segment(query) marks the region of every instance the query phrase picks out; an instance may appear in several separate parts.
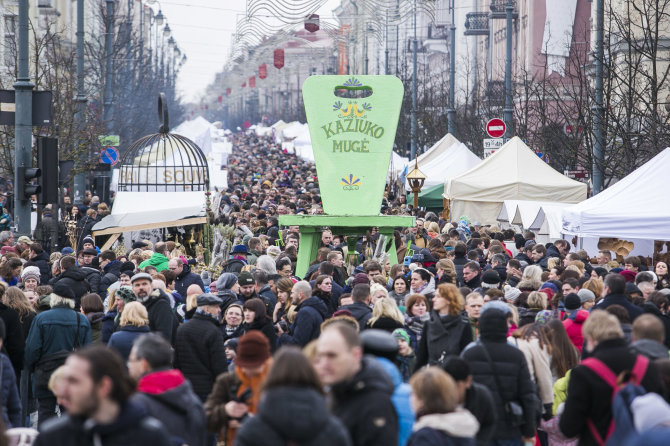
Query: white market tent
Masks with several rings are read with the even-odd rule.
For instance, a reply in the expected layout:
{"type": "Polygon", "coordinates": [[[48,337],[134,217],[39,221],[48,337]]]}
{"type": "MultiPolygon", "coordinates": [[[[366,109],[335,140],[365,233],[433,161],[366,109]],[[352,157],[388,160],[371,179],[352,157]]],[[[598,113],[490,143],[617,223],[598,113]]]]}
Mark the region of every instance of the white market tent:
{"type": "Polygon", "coordinates": [[[289,124],[281,131],[283,141],[290,141],[294,139],[301,134],[305,132],[308,128],[307,124],[303,124],[297,121],[289,124]]]}
{"type": "Polygon", "coordinates": [[[533,201],[578,203],[587,197],[587,185],[571,179],[556,171],[543,161],[517,137],[514,137],[492,155],[474,167],[458,176],[447,180],[444,190],[444,197],[450,201],[451,215],[455,217],[465,215],[484,224],[495,224],[504,200],[529,200],[533,201]]]}
{"type": "Polygon", "coordinates": [[[466,145],[456,140],[456,142],[443,150],[428,162],[423,164],[419,159],[418,167],[427,177],[424,183],[424,189],[439,185],[444,185],[447,179],[455,177],[478,165],[482,160],[470,151],[466,145]]]}
{"type": "Polygon", "coordinates": [[[409,160],[407,157],[403,157],[393,150],[392,154],[389,167],[389,171],[393,176],[398,176],[402,173],[409,162],[409,160]]]}
{"type": "Polygon", "coordinates": [[[562,232],[567,235],[582,237],[606,237],[627,239],[670,240],[670,201],[664,188],[670,169],[670,148],[666,148],[664,151],[615,184],[589,199],[563,210],[562,232]]]}
{"type": "Polygon", "coordinates": [[[311,142],[311,138],[308,129],[306,129],[296,137],[293,141],[293,149],[298,157],[306,161],[314,163],[314,156],[313,147],[311,142]]]}

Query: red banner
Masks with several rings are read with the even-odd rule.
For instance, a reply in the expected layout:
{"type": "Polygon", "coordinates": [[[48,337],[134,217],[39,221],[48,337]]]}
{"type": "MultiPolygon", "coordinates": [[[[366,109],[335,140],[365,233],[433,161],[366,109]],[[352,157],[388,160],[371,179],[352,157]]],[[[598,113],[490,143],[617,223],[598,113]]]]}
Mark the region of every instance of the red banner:
{"type": "Polygon", "coordinates": [[[260,79],[266,79],[267,77],[267,65],[265,64],[263,64],[259,66],[258,70],[258,74],[260,79]]]}
{"type": "Polygon", "coordinates": [[[246,83],[245,81],[244,83],[242,83],[241,87],[244,88],[245,88],[247,84],[246,83]]]}
{"type": "Polygon", "coordinates": [[[251,76],[249,79],[249,87],[251,88],[255,88],[256,84],[256,80],[255,76],[251,76]]]}
{"type": "Polygon", "coordinates": [[[275,68],[280,69],[284,67],[284,50],[280,48],[274,50],[274,64],[275,68]]]}
{"type": "Polygon", "coordinates": [[[223,97],[222,95],[218,95],[217,102],[222,103],[223,97]]]}
{"type": "Polygon", "coordinates": [[[226,90],[226,94],[229,96],[231,93],[231,88],[227,88],[226,90]]]}
{"type": "Polygon", "coordinates": [[[347,43],[348,39],[348,35],[350,31],[350,25],[341,25],[339,32],[341,36],[340,41],[338,45],[338,75],[344,75],[348,74],[348,48],[347,43]]]}

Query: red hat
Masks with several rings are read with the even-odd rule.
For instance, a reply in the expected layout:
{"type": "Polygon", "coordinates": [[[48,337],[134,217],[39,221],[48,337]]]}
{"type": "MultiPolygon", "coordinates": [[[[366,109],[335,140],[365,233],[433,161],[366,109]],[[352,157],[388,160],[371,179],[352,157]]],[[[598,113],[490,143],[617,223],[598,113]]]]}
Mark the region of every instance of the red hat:
{"type": "Polygon", "coordinates": [[[633,282],[635,281],[636,273],[632,271],[628,270],[624,270],[619,272],[619,274],[623,276],[625,278],[626,282],[633,282]]]}
{"type": "Polygon", "coordinates": [[[251,330],[241,337],[239,338],[238,343],[237,355],[235,359],[235,364],[244,367],[249,367],[251,368],[261,366],[270,356],[270,346],[267,337],[261,332],[257,330],[251,330]]]}
{"type": "Polygon", "coordinates": [[[354,286],[358,284],[368,284],[370,283],[368,275],[364,273],[358,273],[354,276],[353,285],[354,286]]]}
{"type": "Polygon", "coordinates": [[[538,291],[545,293],[546,294],[548,299],[548,303],[550,304],[555,294],[554,290],[553,290],[550,288],[543,288],[538,291]]]}

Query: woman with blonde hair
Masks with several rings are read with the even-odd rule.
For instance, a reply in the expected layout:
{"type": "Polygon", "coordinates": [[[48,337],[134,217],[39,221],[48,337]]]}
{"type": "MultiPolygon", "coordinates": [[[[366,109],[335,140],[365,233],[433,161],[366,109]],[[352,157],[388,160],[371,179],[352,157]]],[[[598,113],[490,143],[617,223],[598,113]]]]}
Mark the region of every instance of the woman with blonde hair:
{"type": "Polygon", "coordinates": [[[371,305],[372,303],[373,307],[377,300],[389,297],[388,290],[384,286],[378,283],[374,282],[370,286],[371,305]]]}
{"type": "Polygon", "coordinates": [[[400,312],[394,299],[386,297],[385,298],[381,298],[376,301],[373,308],[373,314],[367,324],[370,328],[372,328],[384,330],[392,333],[395,329],[404,327],[404,318],[401,312],[400,312]]]}
{"type": "Polygon", "coordinates": [[[436,275],[438,284],[445,283],[449,283],[456,284],[456,277],[457,275],[454,263],[451,259],[444,258],[438,261],[436,265],[437,273],[436,275]]]}
{"type": "Polygon", "coordinates": [[[32,322],[36,314],[36,311],[34,307],[28,300],[25,294],[17,287],[8,287],[2,296],[2,303],[15,310],[18,314],[24,340],[27,339],[32,322]]]}
{"type": "Polygon", "coordinates": [[[462,351],[473,339],[473,334],[467,319],[460,317],[464,307],[464,300],[458,288],[452,284],[440,284],[433,298],[433,310],[430,314],[429,320],[424,324],[421,337],[418,346],[416,367],[419,368],[425,365],[443,365],[447,357],[451,355],[459,355],[462,351]]]}
{"type": "Polygon", "coordinates": [[[538,291],[533,291],[528,296],[527,302],[528,308],[519,308],[519,328],[527,324],[534,323],[537,315],[540,311],[547,309],[548,303],[548,298],[546,293],[538,291]]]}
{"type": "Polygon", "coordinates": [[[440,368],[436,367],[429,367],[418,371],[409,381],[412,391],[410,398],[410,403],[416,415],[416,421],[413,427],[413,432],[407,442],[407,446],[423,446],[472,445],[476,444],[475,437],[479,429],[479,423],[474,415],[467,410],[458,408],[459,391],[454,379],[440,368]]]}
{"type": "Polygon", "coordinates": [[[124,360],[124,364],[127,361],[134,342],[140,336],[150,332],[149,326],[148,315],[147,311],[144,305],[138,302],[130,302],[125,305],[121,314],[120,329],[111,335],[107,346],[117,350],[124,360]]]}

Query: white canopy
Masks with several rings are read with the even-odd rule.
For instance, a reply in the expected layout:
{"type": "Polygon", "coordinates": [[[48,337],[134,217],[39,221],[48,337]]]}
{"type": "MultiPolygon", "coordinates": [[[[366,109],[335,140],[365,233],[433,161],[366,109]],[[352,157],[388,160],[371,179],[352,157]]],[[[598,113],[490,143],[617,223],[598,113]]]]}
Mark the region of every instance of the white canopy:
{"type": "MultiPolygon", "coordinates": [[[[410,160],[406,157],[403,157],[393,150],[392,154],[389,167],[389,172],[395,175],[400,175],[408,164],[410,160]]],[[[408,171],[412,169],[408,169],[408,171]]]]}
{"type": "MultiPolygon", "coordinates": [[[[449,133],[448,133],[437,142],[429,149],[424,153],[418,157],[418,161],[420,168],[424,165],[429,165],[433,163],[435,159],[440,157],[443,152],[456,143],[460,143],[457,139],[449,133]]],[[[411,170],[412,166],[407,170],[411,170]]]]}
{"type": "Polygon", "coordinates": [[[282,137],[284,141],[291,140],[295,139],[298,136],[303,133],[308,129],[307,124],[303,124],[296,121],[286,126],[282,131],[282,137]]]}
{"type": "Polygon", "coordinates": [[[456,141],[455,143],[443,150],[429,162],[423,164],[419,160],[418,167],[427,177],[424,184],[424,188],[428,188],[445,183],[447,179],[455,177],[467,171],[480,163],[481,159],[471,152],[463,143],[456,141]]]}
{"type": "Polygon", "coordinates": [[[543,161],[517,137],[514,137],[492,155],[471,169],[456,177],[446,180],[444,196],[450,200],[452,215],[456,217],[466,215],[472,219],[479,220],[484,224],[494,224],[505,199],[538,201],[578,203],[586,198],[587,185],[571,179],[559,173],[543,161]]]}
{"type": "Polygon", "coordinates": [[[664,188],[670,168],[670,148],[666,148],[664,151],[615,184],[590,199],[564,210],[561,229],[564,234],[582,237],[610,237],[630,239],[670,240],[670,201],[664,188]]]}
{"type": "Polygon", "coordinates": [[[293,141],[293,148],[295,152],[296,156],[306,161],[314,163],[314,154],[310,136],[308,128],[304,128],[304,131],[297,136],[293,141]]]}

